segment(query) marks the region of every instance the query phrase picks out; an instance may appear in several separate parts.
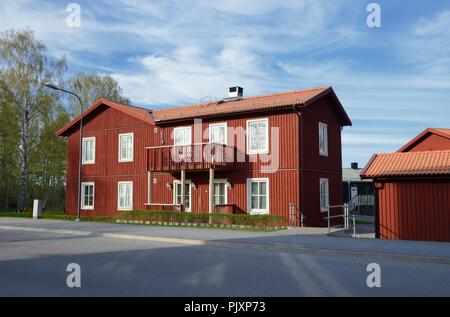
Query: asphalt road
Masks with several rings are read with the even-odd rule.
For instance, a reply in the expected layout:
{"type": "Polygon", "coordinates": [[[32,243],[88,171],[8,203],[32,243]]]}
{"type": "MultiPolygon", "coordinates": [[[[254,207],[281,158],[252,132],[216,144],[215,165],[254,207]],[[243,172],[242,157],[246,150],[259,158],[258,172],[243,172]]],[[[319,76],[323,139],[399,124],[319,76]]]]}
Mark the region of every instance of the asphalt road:
{"type": "Polygon", "coordinates": [[[416,296],[450,296],[450,264],[416,263],[345,256],[319,255],[207,246],[196,246],[89,236],[66,235],[53,233],[29,232],[10,230],[0,230],[0,296],[189,296],[416,296]],[[381,288],[368,288],[366,282],[367,275],[366,267],[371,262],[377,262],[381,268],[381,288]],[[69,288],[66,284],[68,263],[78,263],[81,268],[81,288],[69,288]]]}

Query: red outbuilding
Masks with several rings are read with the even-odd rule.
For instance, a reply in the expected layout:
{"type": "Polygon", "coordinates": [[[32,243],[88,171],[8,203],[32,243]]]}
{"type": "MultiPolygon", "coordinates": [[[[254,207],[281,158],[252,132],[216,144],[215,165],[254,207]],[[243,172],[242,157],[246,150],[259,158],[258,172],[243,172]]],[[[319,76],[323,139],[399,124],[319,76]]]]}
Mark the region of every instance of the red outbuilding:
{"type": "Polygon", "coordinates": [[[395,153],[385,154],[375,154],[368,163],[361,174],[361,178],[373,178],[375,187],[376,211],[376,236],[382,239],[420,240],[437,241],[445,241],[450,242],[450,129],[427,129],[420,134],[395,153]]]}
{"type": "MultiPolygon", "coordinates": [[[[304,215],[305,226],[324,226],[327,206],[342,204],[341,131],[343,126],[349,126],[351,122],[332,88],[316,88],[245,98],[241,87],[231,87],[227,98],[220,101],[158,110],[151,110],[101,99],[86,110],[83,114],[81,215],[112,215],[123,210],[183,210],[189,212],[216,212],[283,215],[295,225],[299,225],[300,214],[304,215]]],[[[77,202],[77,184],[79,157],[79,115],[56,133],[68,139],[66,209],[67,214],[76,214],[77,202]]]]}

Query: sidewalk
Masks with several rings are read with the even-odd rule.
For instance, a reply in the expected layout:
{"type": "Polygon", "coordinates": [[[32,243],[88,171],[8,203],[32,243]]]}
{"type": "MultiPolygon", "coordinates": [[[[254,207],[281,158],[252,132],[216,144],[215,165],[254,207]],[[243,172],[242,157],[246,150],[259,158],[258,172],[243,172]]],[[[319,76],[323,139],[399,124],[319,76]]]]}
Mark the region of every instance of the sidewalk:
{"type": "Polygon", "coordinates": [[[112,238],[143,240],[159,242],[228,247],[259,249],[282,252],[314,253],[319,254],[341,256],[372,257],[403,261],[429,262],[446,264],[450,265],[450,243],[407,241],[395,241],[371,239],[360,239],[333,237],[322,234],[297,234],[303,228],[297,228],[283,231],[271,232],[245,232],[228,230],[173,227],[164,227],[140,225],[113,224],[84,222],[77,223],[73,222],[53,220],[38,220],[1,217],[0,222],[0,244],[2,230],[18,230],[39,231],[78,235],[91,235],[112,238]]]}

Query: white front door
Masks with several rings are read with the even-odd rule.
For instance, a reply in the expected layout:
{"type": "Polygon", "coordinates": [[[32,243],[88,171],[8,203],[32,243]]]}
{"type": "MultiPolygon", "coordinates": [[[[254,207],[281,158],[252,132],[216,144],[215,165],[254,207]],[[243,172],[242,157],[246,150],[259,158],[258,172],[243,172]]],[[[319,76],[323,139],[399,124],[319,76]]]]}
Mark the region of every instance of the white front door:
{"type": "MultiPolygon", "coordinates": [[[[188,212],[192,211],[191,210],[191,182],[190,180],[186,180],[185,185],[185,195],[184,210],[188,212]]],[[[175,181],[174,182],[174,194],[173,198],[174,204],[181,204],[181,181],[177,180],[175,181]]]]}

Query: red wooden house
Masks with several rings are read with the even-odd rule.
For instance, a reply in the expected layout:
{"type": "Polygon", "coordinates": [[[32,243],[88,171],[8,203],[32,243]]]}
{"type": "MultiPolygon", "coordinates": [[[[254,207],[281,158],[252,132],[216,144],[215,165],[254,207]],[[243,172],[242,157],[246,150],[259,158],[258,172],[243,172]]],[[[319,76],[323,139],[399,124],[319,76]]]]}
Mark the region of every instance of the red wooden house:
{"type": "MultiPolygon", "coordinates": [[[[178,209],[190,212],[217,212],[283,215],[298,226],[300,212],[304,217],[304,224],[310,226],[325,226],[324,217],[329,205],[342,204],[341,128],[352,124],[332,88],[316,88],[245,98],[241,87],[230,87],[228,97],[221,101],[159,110],[151,110],[100,99],[83,113],[83,135],[81,209],[82,215],[112,215],[122,210],[141,210],[178,209]]],[[[77,184],[79,157],[79,115],[58,131],[57,135],[66,137],[68,141],[66,208],[68,214],[76,214],[77,202],[77,184]]]]}
{"type": "Polygon", "coordinates": [[[445,241],[450,242],[450,129],[442,129],[430,128],[425,130],[394,153],[373,155],[361,174],[362,178],[373,178],[375,187],[376,213],[376,234],[378,238],[387,239],[445,241]]]}

